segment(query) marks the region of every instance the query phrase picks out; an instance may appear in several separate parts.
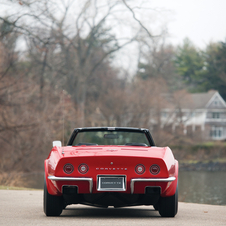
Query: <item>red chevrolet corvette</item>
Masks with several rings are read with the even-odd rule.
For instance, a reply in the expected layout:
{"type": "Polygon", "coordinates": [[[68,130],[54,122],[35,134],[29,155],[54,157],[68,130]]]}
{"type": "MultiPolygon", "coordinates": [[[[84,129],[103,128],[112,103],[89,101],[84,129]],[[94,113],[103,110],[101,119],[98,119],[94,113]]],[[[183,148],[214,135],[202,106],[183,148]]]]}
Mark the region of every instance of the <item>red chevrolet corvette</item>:
{"type": "Polygon", "coordinates": [[[153,205],[155,209],[159,211],[160,215],[164,217],[173,217],[177,214],[178,204],[178,162],[174,157],[169,147],[156,147],[150,133],[147,129],[113,127],[78,128],[74,130],[68,142],[67,146],[62,147],[60,142],[55,142],[54,146],[45,162],[44,205],[44,211],[47,216],[59,216],[67,205],[74,204],[83,204],[100,207],[106,207],[111,206],[118,207],[142,205],[153,205]]]}

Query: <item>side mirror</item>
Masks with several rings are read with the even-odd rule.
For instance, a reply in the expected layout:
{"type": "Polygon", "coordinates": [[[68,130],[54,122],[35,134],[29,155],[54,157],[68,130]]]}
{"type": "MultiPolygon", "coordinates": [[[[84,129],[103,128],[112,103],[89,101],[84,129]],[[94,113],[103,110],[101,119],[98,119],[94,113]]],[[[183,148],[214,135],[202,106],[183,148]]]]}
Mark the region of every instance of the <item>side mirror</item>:
{"type": "Polygon", "coordinates": [[[56,146],[62,147],[62,145],[61,141],[53,141],[53,147],[56,146]]]}

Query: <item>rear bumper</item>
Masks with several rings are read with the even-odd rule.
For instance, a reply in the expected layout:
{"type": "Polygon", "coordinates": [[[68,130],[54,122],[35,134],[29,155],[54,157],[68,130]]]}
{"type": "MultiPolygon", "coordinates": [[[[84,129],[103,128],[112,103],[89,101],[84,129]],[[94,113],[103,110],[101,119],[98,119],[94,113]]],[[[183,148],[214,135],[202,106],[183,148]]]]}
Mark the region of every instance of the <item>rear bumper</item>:
{"type": "Polygon", "coordinates": [[[53,181],[87,181],[89,184],[89,192],[92,193],[93,183],[93,179],[91,178],[83,178],[67,177],[62,177],[48,176],[48,180],[49,179],[53,181]]]}
{"type": "Polygon", "coordinates": [[[177,179],[175,178],[177,177],[169,177],[167,178],[139,178],[131,179],[131,185],[130,183],[131,189],[131,194],[135,193],[134,192],[134,183],[137,182],[171,182],[177,179]]]}
{"type": "MultiPolygon", "coordinates": [[[[137,178],[131,179],[130,185],[131,189],[131,194],[135,193],[134,192],[134,184],[137,182],[168,182],[172,182],[176,180],[176,177],[170,177],[166,178],[137,178]]],[[[72,177],[62,177],[48,176],[48,179],[52,181],[87,181],[89,184],[89,192],[92,193],[93,185],[93,180],[92,178],[72,177]]]]}

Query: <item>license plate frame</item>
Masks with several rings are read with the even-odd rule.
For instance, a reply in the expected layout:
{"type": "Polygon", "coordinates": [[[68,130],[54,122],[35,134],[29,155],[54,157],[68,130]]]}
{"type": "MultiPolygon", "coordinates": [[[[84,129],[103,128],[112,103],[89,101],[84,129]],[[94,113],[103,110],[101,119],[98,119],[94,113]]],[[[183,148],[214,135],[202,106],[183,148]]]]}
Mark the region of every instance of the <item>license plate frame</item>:
{"type": "Polygon", "coordinates": [[[126,191],[126,181],[125,176],[109,176],[105,175],[107,176],[98,176],[98,180],[97,189],[99,191],[126,191]]]}

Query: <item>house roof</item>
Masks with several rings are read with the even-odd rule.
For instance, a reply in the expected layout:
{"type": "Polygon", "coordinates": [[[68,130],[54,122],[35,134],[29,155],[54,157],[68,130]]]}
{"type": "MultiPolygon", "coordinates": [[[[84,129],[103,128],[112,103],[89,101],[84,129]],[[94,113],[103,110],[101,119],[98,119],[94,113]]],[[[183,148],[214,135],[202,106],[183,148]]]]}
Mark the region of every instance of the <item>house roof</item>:
{"type": "Polygon", "coordinates": [[[201,109],[206,107],[208,103],[215,94],[218,93],[216,90],[209,90],[208,92],[204,93],[196,93],[190,94],[191,96],[191,105],[187,107],[189,108],[200,109],[201,109]]]}
{"type": "Polygon", "coordinates": [[[219,100],[221,100],[223,105],[226,107],[225,102],[220,95],[217,90],[209,90],[208,92],[202,93],[190,93],[184,92],[179,94],[179,95],[177,94],[176,102],[180,108],[187,109],[203,109],[208,107],[212,102],[215,98],[217,95],[219,100]]]}

